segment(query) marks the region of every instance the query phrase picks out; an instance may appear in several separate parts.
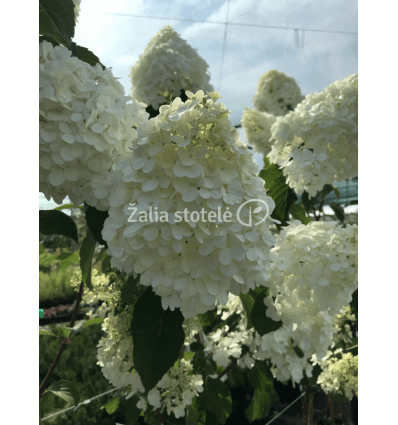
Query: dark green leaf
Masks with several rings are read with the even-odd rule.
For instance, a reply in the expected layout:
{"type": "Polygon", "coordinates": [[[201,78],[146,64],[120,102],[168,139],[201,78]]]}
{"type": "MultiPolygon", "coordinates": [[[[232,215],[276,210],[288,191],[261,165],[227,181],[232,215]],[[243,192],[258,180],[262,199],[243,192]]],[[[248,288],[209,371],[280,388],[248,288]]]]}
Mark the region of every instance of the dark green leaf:
{"type": "Polygon", "coordinates": [[[176,309],[173,311],[163,309],[161,303],[161,298],[153,292],[152,287],[148,287],[145,291],[138,299],[135,305],[131,326],[132,337],[134,342],[133,351],[133,358],[135,367],[139,374],[146,390],[148,391],[156,385],[167,371],[171,368],[179,356],[180,349],[184,342],[185,335],[182,326],[184,318],[180,310],[176,309]]]}
{"type": "Polygon", "coordinates": [[[332,190],[337,198],[339,198],[340,194],[339,195],[339,190],[335,186],[330,184],[326,184],[322,190],[321,193],[321,198],[324,199],[332,190]]]}
{"type": "Polygon", "coordinates": [[[315,197],[311,197],[311,199],[309,199],[309,194],[306,192],[302,193],[301,202],[305,209],[307,213],[312,212],[313,208],[320,203],[320,192],[317,193],[315,197]]]}
{"type": "Polygon", "coordinates": [[[350,302],[350,306],[352,310],[352,311],[355,315],[357,320],[358,320],[358,289],[356,289],[353,294],[352,297],[352,301],[350,302]]]}
{"type": "Polygon", "coordinates": [[[139,282],[139,277],[138,275],[136,279],[132,274],[127,280],[127,282],[122,286],[121,291],[121,299],[126,305],[130,305],[134,303],[136,299],[135,296],[135,292],[136,286],[139,282]]]}
{"type": "Polygon", "coordinates": [[[75,223],[72,218],[65,214],[59,211],[51,210],[39,210],[39,230],[41,234],[48,235],[61,235],[69,237],[78,242],[78,237],[77,228],[75,223]]]}
{"type": "Polygon", "coordinates": [[[206,313],[197,315],[198,321],[203,327],[212,325],[216,319],[217,317],[217,309],[212,309],[214,310],[207,311],[206,313]]]}
{"type": "Polygon", "coordinates": [[[270,332],[276,331],[278,329],[283,325],[282,321],[275,321],[269,317],[266,316],[266,312],[267,308],[264,303],[264,299],[268,296],[268,287],[257,294],[252,310],[251,315],[251,320],[256,331],[262,336],[270,332]]]}
{"type": "Polygon", "coordinates": [[[191,343],[189,347],[191,352],[203,352],[204,348],[205,348],[204,345],[199,342],[193,342],[195,343],[191,343]]]}
{"type": "Polygon", "coordinates": [[[334,203],[329,203],[330,209],[331,207],[336,216],[336,218],[342,222],[344,222],[345,218],[345,214],[344,210],[341,206],[334,203]]]}
{"type": "Polygon", "coordinates": [[[312,221],[312,219],[311,218],[306,216],[305,211],[305,210],[301,204],[298,204],[296,203],[292,205],[290,209],[290,213],[294,219],[300,220],[305,225],[312,221]]]}
{"type": "Polygon", "coordinates": [[[95,240],[101,245],[107,247],[107,243],[103,240],[101,232],[104,226],[104,222],[108,216],[108,211],[100,211],[93,207],[89,206],[86,211],[85,215],[87,224],[95,240]]]}
{"type": "Polygon", "coordinates": [[[303,352],[297,345],[294,345],[293,348],[295,352],[298,357],[302,358],[304,357],[304,353],[303,352]]]}
{"type": "Polygon", "coordinates": [[[85,285],[86,284],[88,288],[92,290],[91,275],[92,261],[95,248],[96,242],[91,233],[89,229],[87,229],[87,234],[84,240],[80,250],[80,265],[82,273],[82,279],[85,285]]]}
{"type": "Polygon", "coordinates": [[[104,247],[103,247],[97,255],[96,260],[95,258],[95,263],[96,263],[103,260],[106,256],[106,249],[108,248],[104,247]]]}
{"type": "MultiPolygon", "coordinates": [[[[232,411],[232,400],[230,392],[227,386],[222,382],[218,379],[207,377],[204,387],[204,391],[197,400],[201,408],[211,412],[216,416],[220,424],[225,424],[227,419],[230,415],[232,411]]],[[[206,418],[206,424],[207,422],[207,416],[206,418]]]]}
{"type": "Polygon", "coordinates": [[[105,69],[105,67],[100,61],[98,57],[92,52],[88,49],[84,47],[77,45],[75,45],[75,49],[76,55],[79,59],[89,64],[94,67],[98,63],[100,64],[103,69],[105,69]]]}
{"type": "Polygon", "coordinates": [[[333,402],[336,403],[342,403],[349,402],[349,399],[343,394],[338,393],[334,393],[333,396],[333,402]]]}
{"type": "Polygon", "coordinates": [[[136,406],[139,399],[138,395],[134,395],[134,396],[125,401],[124,413],[126,422],[126,425],[136,425],[141,413],[141,410],[136,406]]]}
{"type": "Polygon", "coordinates": [[[87,327],[88,326],[101,324],[104,320],[104,318],[98,317],[97,318],[93,318],[84,322],[83,327],[87,327]]]}
{"type": "Polygon", "coordinates": [[[74,36],[75,19],[74,14],[74,4],[72,0],[39,0],[39,34],[45,36],[52,37],[55,41],[68,47],[70,41],[74,36]]]}
{"type": "Polygon", "coordinates": [[[289,211],[291,207],[296,201],[297,197],[292,189],[287,185],[281,169],[275,164],[271,164],[268,158],[264,156],[264,168],[259,175],[265,182],[265,188],[267,191],[267,195],[273,199],[275,203],[275,208],[271,215],[272,218],[280,221],[283,226],[287,225],[287,221],[289,220],[289,211]]]}
{"type": "Polygon", "coordinates": [[[62,328],[61,326],[61,330],[64,336],[64,337],[68,338],[71,332],[69,328],[68,330],[68,328],[63,326],[62,328]]]}
{"type": "Polygon", "coordinates": [[[265,361],[257,361],[248,374],[248,380],[250,384],[255,390],[253,398],[245,413],[246,417],[250,423],[267,415],[271,406],[271,400],[273,385],[273,377],[265,361]]]}
{"type": "Polygon", "coordinates": [[[253,298],[248,294],[242,294],[242,293],[238,296],[240,296],[241,301],[244,308],[247,320],[246,328],[247,330],[252,328],[253,326],[251,319],[251,314],[254,302],[253,298]]]}
{"type": "Polygon", "coordinates": [[[104,256],[102,262],[101,269],[102,273],[106,274],[112,269],[111,264],[111,256],[104,254],[104,256]]]}
{"type": "Polygon", "coordinates": [[[70,266],[71,266],[76,263],[77,264],[79,264],[79,253],[80,252],[76,251],[72,253],[63,253],[56,259],[61,260],[61,255],[63,259],[62,262],[60,264],[60,270],[64,271],[70,266]],[[68,254],[64,256],[63,256],[63,254],[68,254]]]}

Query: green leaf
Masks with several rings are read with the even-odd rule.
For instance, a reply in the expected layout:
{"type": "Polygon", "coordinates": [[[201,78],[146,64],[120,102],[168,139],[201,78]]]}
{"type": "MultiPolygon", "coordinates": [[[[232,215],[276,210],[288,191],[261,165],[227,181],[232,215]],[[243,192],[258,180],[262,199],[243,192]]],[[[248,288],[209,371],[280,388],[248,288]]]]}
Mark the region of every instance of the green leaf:
{"type": "Polygon", "coordinates": [[[68,338],[71,332],[69,328],[68,330],[68,328],[63,326],[62,328],[61,326],[61,330],[64,336],[64,337],[68,338]]]}
{"type": "Polygon", "coordinates": [[[98,262],[103,260],[106,256],[106,249],[108,248],[104,247],[103,247],[97,255],[97,256],[94,263],[95,265],[98,262]]]}
{"type": "Polygon", "coordinates": [[[254,303],[254,301],[252,297],[248,294],[242,294],[242,292],[239,296],[240,298],[245,311],[246,315],[247,322],[246,327],[247,330],[252,328],[253,326],[251,319],[251,314],[254,303]]]}
{"type": "Polygon", "coordinates": [[[83,327],[87,327],[88,326],[102,324],[104,320],[104,318],[98,317],[97,318],[93,318],[88,320],[84,322],[83,327]]]}
{"type": "Polygon", "coordinates": [[[47,335],[55,337],[57,337],[57,335],[49,328],[41,327],[40,325],[39,330],[39,336],[42,335],[47,335]]]}
{"type": "Polygon", "coordinates": [[[305,225],[312,221],[312,219],[311,218],[306,216],[304,207],[300,204],[295,203],[295,204],[292,205],[290,209],[290,213],[294,219],[300,220],[305,225]]]}
{"type": "Polygon", "coordinates": [[[213,422],[210,421],[210,415],[216,420],[215,425],[218,425],[218,422],[215,416],[209,411],[209,418],[206,418],[206,410],[200,410],[198,399],[199,398],[195,396],[193,400],[192,399],[192,404],[187,406],[186,414],[185,419],[185,425],[213,425],[213,422]],[[208,422],[205,420],[208,419],[208,422]]]}
{"type": "Polygon", "coordinates": [[[127,282],[122,286],[121,291],[121,299],[126,305],[130,305],[134,303],[136,299],[135,295],[135,291],[136,287],[139,282],[139,277],[138,275],[136,279],[132,274],[127,280],[127,282]]]}
{"type": "Polygon", "coordinates": [[[294,345],[293,348],[295,352],[298,357],[302,358],[304,357],[304,353],[303,352],[297,345],[294,345]]]}
{"type": "Polygon", "coordinates": [[[101,245],[107,247],[107,243],[103,240],[101,232],[104,226],[104,222],[109,215],[107,211],[100,211],[93,207],[89,206],[86,211],[85,216],[87,224],[95,240],[101,245]]]}
{"type": "Polygon", "coordinates": [[[39,210],[39,232],[45,235],[61,235],[69,237],[78,242],[78,237],[77,228],[75,223],[72,218],[65,214],[59,211],[49,210],[39,210]]]}
{"type": "Polygon", "coordinates": [[[195,355],[195,353],[194,352],[184,351],[184,359],[187,361],[191,360],[195,355]]]}
{"type": "Polygon", "coordinates": [[[136,425],[139,417],[140,417],[141,411],[136,405],[139,400],[139,396],[138,395],[134,395],[134,396],[124,401],[123,405],[124,407],[124,412],[126,423],[126,425],[136,425]]]}
{"type": "Polygon", "coordinates": [[[308,193],[304,191],[301,198],[301,202],[305,209],[307,213],[312,212],[313,208],[320,203],[320,192],[317,193],[315,197],[311,197],[311,199],[309,199],[309,195],[308,193]]]}
{"type": "Polygon", "coordinates": [[[145,291],[138,299],[135,305],[131,326],[132,337],[134,342],[133,351],[133,358],[135,367],[139,374],[146,391],[152,389],[168,370],[172,367],[179,356],[180,349],[184,342],[185,335],[182,326],[184,318],[180,310],[176,309],[173,311],[163,309],[161,303],[161,298],[153,292],[152,287],[148,287],[145,291]]]}
{"type": "Polygon", "coordinates": [[[87,230],[87,234],[84,240],[80,250],[80,266],[82,273],[82,279],[89,289],[93,289],[91,282],[91,275],[92,261],[95,248],[96,242],[91,233],[89,228],[87,230]]]}
{"type": "Polygon", "coordinates": [[[248,380],[250,384],[254,389],[254,393],[253,398],[247,409],[245,411],[246,418],[251,423],[255,420],[263,418],[268,414],[271,406],[271,400],[273,385],[273,377],[265,361],[257,361],[248,374],[248,380]]]}
{"type": "Polygon", "coordinates": [[[323,188],[321,192],[321,198],[323,199],[332,191],[333,191],[337,199],[338,198],[340,197],[339,190],[335,186],[330,184],[326,184],[323,188]]]}
{"type": "Polygon", "coordinates": [[[216,319],[217,317],[217,309],[212,309],[214,310],[207,311],[206,313],[197,315],[197,319],[198,321],[203,327],[212,325],[216,319]]]}
{"type": "Polygon", "coordinates": [[[107,274],[112,269],[111,264],[111,256],[104,254],[104,256],[102,262],[101,269],[102,273],[107,274]]]}
{"type": "Polygon", "coordinates": [[[191,351],[195,353],[198,352],[203,352],[204,348],[205,348],[204,345],[199,342],[193,342],[195,343],[191,343],[189,347],[191,351]]]}
{"type": "Polygon", "coordinates": [[[104,405],[104,407],[106,411],[109,415],[113,414],[117,409],[119,404],[119,397],[114,397],[116,398],[111,399],[108,403],[104,405]]]}
{"type": "Polygon", "coordinates": [[[44,244],[43,246],[40,242],[39,244],[39,255],[44,253],[45,251],[46,253],[46,250],[44,246],[44,244]]]}
{"type": "MultiPolygon", "coordinates": [[[[230,415],[232,411],[232,400],[231,396],[230,391],[226,385],[218,379],[207,377],[204,387],[204,391],[198,399],[198,402],[201,407],[212,413],[216,416],[219,423],[225,424],[227,419],[230,415]]],[[[206,424],[207,422],[207,416],[206,418],[206,424]]]]}
{"type": "Polygon", "coordinates": [[[75,18],[74,17],[74,4],[72,0],[39,0],[39,34],[41,35],[50,37],[59,43],[67,47],[69,46],[70,39],[74,37],[75,18]]]}
{"type": "Polygon", "coordinates": [[[357,320],[358,320],[358,289],[356,289],[352,295],[352,301],[350,302],[350,306],[352,310],[352,311],[355,315],[357,320]]]}
{"type": "Polygon", "coordinates": [[[106,69],[104,65],[100,62],[99,58],[91,51],[88,48],[77,45],[74,45],[75,49],[76,55],[79,59],[89,64],[94,67],[98,62],[102,68],[104,70],[106,69]]]}
{"type": "Polygon", "coordinates": [[[76,251],[72,253],[63,253],[59,256],[56,259],[61,260],[60,267],[60,271],[64,271],[70,266],[71,266],[76,263],[79,264],[79,253],[80,252],[76,251]]]}
{"type": "Polygon", "coordinates": [[[45,392],[51,392],[56,395],[65,400],[68,404],[73,405],[78,405],[80,398],[79,392],[72,382],[65,380],[59,380],[50,385],[45,392]]]}
{"type": "Polygon", "coordinates": [[[267,308],[264,303],[264,299],[268,296],[269,289],[267,288],[257,294],[254,303],[251,313],[251,320],[256,331],[262,336],[270,332],[276,331],[278,329],[283,325],[283,321],[276,321],[266,316],[266,312],[267,308]]]}
{"type": "Polygon", "coordinates": [[[275,208],[271,216],[273,218],[280,221],[282,226],[286,226],[289,219],[289,211],[291,207],[296,201],[297,197],[293,190],[286,184],[286,180],[281,169],[275,164],[271,164],[268,158],[264,156],[264,168],[259,175],[265,182],[265,188],[267,191],[267,195],[273,199],[275,203],[275,208]]]}
{"type": "Polygon", "coordinates": [[[344,210],[340,205],[333,203],[329,203],[330,209],[331,207],[336,216],[336,218],[342,222],[344,222],[345,218],[345,214],[344,210]]]}

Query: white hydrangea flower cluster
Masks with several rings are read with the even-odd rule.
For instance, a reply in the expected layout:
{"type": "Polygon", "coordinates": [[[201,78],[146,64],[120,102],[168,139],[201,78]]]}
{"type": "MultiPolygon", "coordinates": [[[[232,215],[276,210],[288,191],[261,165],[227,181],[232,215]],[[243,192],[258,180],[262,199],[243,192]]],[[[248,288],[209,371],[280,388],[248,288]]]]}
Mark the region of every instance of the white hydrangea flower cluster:
{"type": "MultiPolygon", "coordinates": [[[[207,336],[204,334],[204,340],[206,347],[204,351],[212,353],[212,357],[218,366],[222,367],[226,367],[231,363],[230,356],[239,360],[242,356],[242,345],[250,346],[253,341],[253,330],[246,330],[242,320],[230,333],[230,326],[226,325],[207,336]]],[[[249,356],[249,368],[254,364],[254,360],[249,356]]],[[[243,359],[243,363],[246,364],[243,359]]]]}
{"type": "Polygon", "coordinates": [[[179,35],[171,26],[166,26],[153,37],[138,60],[131,69],[130,76],[132,84],[132,89],[131,96],[149,105],[158,110],[160,104],[164,104],[169,96],[177,97],[181,95],[182,90],[199,91],[197,90],[211,91],[215,90],[209,82],[210,78],[208,71],[208,65],[203,58],[198,55],[197,50],[193,48],[184,40],[179,35]]]}
{"type": "MultiPolygon", "coordinates": [[[[83,291],[82,301],[85,303],[94,305],[101,301],[103,303],[96,309],[93,307],[87,314],[89,318],[100,317],[105,318],[113,309],[112,304],[120,295],[120,291],[115,284],[110,283],[109,275],[106,275],[100,272],[96,269],[93,269],[91,273],[91,281],[93,289],[91,290],[85,284],[83,291]]],[[[71,286],[75,288],[77,292],[80,286],[82,274],[80,269],[77,269],[71,277],[71,286]]]]}
{"type": "Polygon", "coordinates": [[[270,70],[260,78],[258,85],[257,92],[253,99],[253,106],[259,111],[266,112],[275,116],[283,116],[294,109],[303,99],[300,88],[293,77],[289,77],[284,73],[277,70],[270,70]]]}
{"type": "Polygon", "coordinates": [[[353,74],[343,80],[334,82],[320,93],[309,94],[295,109],[284,117],[279,117],[271,128],[271,151],[268,155],[270,162],[283,166],[283,173],[289,186],[298,194],[302,194],[304,190],[312,197],[327,184],[355,177],[358,173],[358,74],[353,74]]]}
{"type": "Polygon", "coordinates": [[[351,307],[347,306],[342,309],[339,314],[335,315],[334,328],[334,334],[332,348],[336,346],[342,342],[347,345],[348,344],[352,344],[354,336],[349,322],[354,323],[356,322],[356,316],[351,311],[351,307]]]}
{"type": "Polygon", "coordinates": [[[73,2],[75,6],[74,8],[75,22],[78,23],[78,17],[81,11],[81,6],[80,8],[81,0],[73,0],[73,2]]]}
{"type": "Polygon", "coordinates": [[[133,155],[118,164],[117,183],[111,190],[109,217],[105,221],[102,236],[109,243],[107,253],[112,256],[111,266],[123,271],[140,273],[140,283],[154,288],[155,293],[161,297],[163,309],[181,308],[184,317],[189,318],[212,309],[216,303],[227,304],[229,292],[239,295],[264,284],[268,278],[266,270],[269,263],[270,249],[275,240],[269,229],[272,220],[269,216],[261,223],[266,214],[266,204],[271,215],[275,205],[264,189],[264,182],[257,174],[258,168],[251,153],[239,138],[239,133],[232,125],[228,117],[229,112],[222,103],[218,104],[219,92],[214,92],[206,96],[200,90],[195,95],[187,91],[188,100],[184,103],[177,97],[170,106],[161,106],[159,115],[138,128],[138,139],[132,144],[133,155]],[[247,226],[251,217],[256,226],[247,226]],[[245,200],[254,200],[244,206],[245,200]],[[239,210],[240,223],[236,217],[239,210]],[[158,220],[154,214],[158,210],[158,220]]]}
{"type": "Polygon", "coordinates": [[[136,136],[135,126],[148,118],[143,105],[124,95],[124,90],[121,84],[115,79],[110,70],[105,70],[98,64],[94,67],[72,56],[72,52],[65,47],[55,46],[44,40],[39,47],[39,98],[40,182],[39,189],[48,200],[52,197],[59,205],[67,195],[76,206],[85,202],[102,210],[109,209],[109,195],[108,180],[112,165],[129,153],[129,145],[136,136]]]}
{"type": "Polygon", "coordinates": [[[271,127],[276,121],[277,117],[267,112],[262,112],[246,107],[243,112],[241,121],[249,147],[252,146],[254,151],[266,157],[271,150],[271,144],[268,142],[271,137],[271,127]]]}
{"type": "MultiPolygon", "coordinates": [[[[191,404],[193,398],[203,391],[203,383],[202,376],[193,374],[193,368],[191,362],[183,359],[179,360],[178,368],[172,367],[163,377],[154,388],[148,391],[148,397],[144,398],[145,389],[137,371],[131,373],[134,367],[133,358],[133,342],[130,330],[133,307],[128,307],[115,317],[112,311],[102,324],[102,329],[108,334],[100,339],[98,346],[97,360],[105,377],[115,388],[125,388],[128,394],[125,398],[129,398],[135,394],[142,394],[136,406],[146,411],[147,403],[158,409],[165,404],[169,415],[173,412],[177,418],[185,415],[185,407],[191,404]]],[[[191,324],[187,324],[184,328],[189,328],[191,324]]]]}
{"type": "Polygon", "coordinates": [[[184,344],[187,345],[192,344],[190,343],[196,342],[195,336],[202,333],[203,329],[201,324],[198,321],[196,315],[195,317],[189,318],[184,320],[183,324],[183,328],[185,335],[185,340],[184,344]]]}
{"type": "Polygon", "coordinates": [[[322,361],[318,362],[322,369],[322,371],[317,380],[317,382],[325,393],[335,393],[345,395],[350,401],[354,395],[358,396],[358,356],[353,356],[352,353],[342,353],[342,348],[333,352],[329,351],[327,355],[322,361]]]}
{"type": "Polygon", "coordinates": [[[177,368],[171,368],[163,377],[161,381],[157,384],[157,388],[153,390],[152,394],[148,394],[148,398],[149,404],[153,405],[156,408],[160,408],[161,404],[166,404],[167,414],[170,416],[173,412],[176,418],[185,417],[185,409],[187,405],[191,405],[194,397],[199,395],[204,389],[202,376],[193,374],[193,367],[190,361],[180,359],[177,368]]]}
{"type": "MultiPolygon", "coordinates": [[[[255,359],[258,359],[257,353],[260,342],[260,335],[252,329],[246,330],[246,318],[243,306],[239,296],[229,294],[226,306],[217,305],[217,314],[221,316],[221,320],[226,320],[234,314],[239,315],[239,320],[232,330],[228,325],[224,325],[216,331],[207,336],[203,334],[203,338],[206,345],[205,352],[211,353],[213,359],[219,367],[228,367],[231,363],[230,357],[238,359],[237,363],[239,367],[246,368],[251,368],[255,363],[255,359]],[[246,345],[250,350],[242,356],[242,345],[246,345]]],[[[222,378],[228,379],[226,375],[222,378]]]]}
{"type": "Polygon", "coordinates": [[[344,306],[348,305],[357,286],[357,258],[358,252],[357,225],[350,225],[345,228],[328,222],[311,222],[306,226],[297,221],[282,230],[272,251],[274,257],[270,270],[270,296],[263,300],[267,306],[267,316],[275,320],[282,320],[283,326],[276,331],[261,336],[261,351],[257,354],[264,358],[269,358],[274,366],[274,374],[277,379],[283,381],[291,379],[298,383],[303,377],[303,370],[310,377],[313,367],[307,361],[314,353],[319,360],[324,357],[333,342],[334,328],[334,318],[344,306]],[[300,358],[296,352],[297,347],[304,355],[300,358]]]}

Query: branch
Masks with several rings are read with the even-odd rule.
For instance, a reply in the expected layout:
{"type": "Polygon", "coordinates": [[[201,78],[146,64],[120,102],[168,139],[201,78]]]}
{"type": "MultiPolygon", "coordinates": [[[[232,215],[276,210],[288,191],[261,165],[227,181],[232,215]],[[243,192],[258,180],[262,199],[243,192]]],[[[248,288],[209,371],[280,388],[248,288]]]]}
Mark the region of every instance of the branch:
{"type": "Polygon", "coordinates": [[[217,379],[219,379],[223,376],[237,364],[237,360],[235,360],[219,375],[218,375],[217,379]]]}
{"type": "Polygon", "coordinates": [[[157,408],[156,411],[158,417],[162,425],[163,423],[164,425],[164,419],[161,413],[160,412],[159,408],[157,408]]]}
{"type": "Polygon", "coordinates": [[[357,345],[347,348],[346,351],[351,350],[357,348],[358,348],[358,343],[357,345]]]}
{"type": "MultiPolygon", "coordinates": [[[[39,399],[45,394],[45,387],[49,380],[50,380],[57,365],[58,364],[63,352],[70,342],[71,338],[65,338],[60,341],[61,347],[48,372],[46,376],[42,382],[39,388],[39,399]]],[[[78,295],[74,312],[70,323],[70,327],[73,328],[76,319],[80,304],[83,292],[84,284],[82,280],[81,282],[78,295]]]]}

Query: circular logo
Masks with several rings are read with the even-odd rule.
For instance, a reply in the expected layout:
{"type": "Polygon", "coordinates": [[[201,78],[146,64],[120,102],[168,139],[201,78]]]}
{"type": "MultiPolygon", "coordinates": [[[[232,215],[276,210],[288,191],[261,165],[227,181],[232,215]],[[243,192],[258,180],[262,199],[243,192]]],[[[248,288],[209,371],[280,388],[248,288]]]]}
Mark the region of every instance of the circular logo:
{"type": "Polygon", "coordinates": [[[261,220],[254,224],[256,226],[264,222],[269,215],[269,207],[267,203],[263,200],[259,199],[251,199],[241,204],[237,211],[237,218],[238,222],[244,226],[251,227],[253,226],[252,221],[252,214],[256,214],[263,210],[263,206],[257,206],[252,212],[252,208],[250,205],[249,210],[249,223],[246,223],[241,220],[240,215],[240,214],[242,207],[249,203],[255,202],[260,203],[265,206],[265,215],[261,220]]]}

